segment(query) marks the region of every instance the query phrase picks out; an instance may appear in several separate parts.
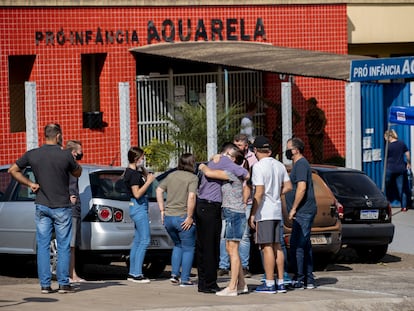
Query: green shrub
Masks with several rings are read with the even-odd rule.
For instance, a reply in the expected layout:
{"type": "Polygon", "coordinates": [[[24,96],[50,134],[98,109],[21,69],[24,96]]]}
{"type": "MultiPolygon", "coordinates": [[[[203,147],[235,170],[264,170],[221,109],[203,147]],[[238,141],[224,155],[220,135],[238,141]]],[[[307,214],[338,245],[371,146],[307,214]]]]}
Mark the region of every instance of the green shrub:
{"type": "Polygon", "coordinates": [[[151,168],[158,172],[163,172],[168,168],[170,161],[171,156],[173,155],[176,150],[175,144],[169,141],[162,143],[156,139],[152,139],[149,145],[148,145],[143,148],[145,155],[146,165],[151,168]]]}

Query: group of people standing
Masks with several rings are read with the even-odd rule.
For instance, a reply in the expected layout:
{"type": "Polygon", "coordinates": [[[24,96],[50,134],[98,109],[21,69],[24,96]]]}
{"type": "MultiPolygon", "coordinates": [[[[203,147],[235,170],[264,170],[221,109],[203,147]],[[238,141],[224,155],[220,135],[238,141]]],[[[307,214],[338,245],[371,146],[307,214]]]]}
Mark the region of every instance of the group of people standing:
{"type": "MultiPolygon", "coordinates": [[[[291,240],[291,258],[294,271],[294,288],[314,288],[310,231],[316,211],[316,206],[309,163],[303,156],[304,143],[298,138],[292,138],[287,143],[286,157],[293,160],[293,167],[289,177],[286,167],[271,156],[271,147],[268,139],[262,136],[256,137],[253,143],[253,152],[250,148],[247,134],[235,135],[233,142],[225,144],[220,153],[205,164],[200,164],[198,170],[201,176],[194,175],[196,160],[192,154],[186,153],[180,156],[177,170],[169,174],[157,187],[156,194],[162,221],[174,244],[171,261],[172,267],[170,282],[184,287],[196,285],[190,278],[195,253],[197,258],[198,292],[211,293],[221,296],[235,296],[249,291],[244,277],[248,267],[251,229],[255,232],[254,238],[261,251],[265,273],[263,283],[254,290],[260,293],[286,292],[283,281],[285,257],[281,245],[283,238],[283,221],[281,195],[285,194],[290,220],[294,222],[291,240]],[[217,285],[217,273],[220,258],[230,269],[230,282],[223,290],[217,285]],[[277,271],[277,282],[274,277],[275,267],[277,271]],[[224,244],[220,253],[220,240],[224,244]]],[[[83,170],[77,161],[82,158],[82,150],[80,141],[68,141],[67,148],[62,148],[62,130],[58,124],[48,124],[45,128],[46,143],[41,147],[28,151],[10,167],[9,172],[17,181],[28,186],[36,195],[36,211],[38,271],[42,293],[52,293],[49,263],[49,250],[52,231],[55,230],[58,249],[57,278],[60,293],[74,292],[71,282],[81,280],[74,269],[74,250],[78,225],[80,203],[77,181],[83,170]],[[31,166],[37,181],[32,181],[22,173],[26,166],[31,166]]],[[[129,208],[130,216],[135,224],[135,232],[130,253],[130,266],[127,280],[139,283],[149,283],[142,270],[146,250],[150,242],[147,190],[156,178],[144,168],[144,151],[138,147],[131,147],[128,153],[129,164],[122,176],[131,197],[129,208]]]]}
{"type": "MultiPolygon", "coordinates": [[[[291,260],[294,271],[293,288],[315,288],[310,234],[316,208],[311,172],[308,161],[303,157],[304,143],[298,138],[292,138],[287,143],[286,157],[293,160],[293,167],[289,177],[286,167],[271,156],[271,146],[269,140],[262,136],[256,137],[253,143],[253,152],[249,148],[249,143],[247,134],[237,134],[232,143],[225,144],[220,153],[207,162],[198,165],[199,177],[194,173],[196,160],[192,154],[186,153],[179,158],[177,170],[171,173],[161,181],[156,190],[157,199],[162,221],[174,244],[171,261],[172,268],[170,281],[174,284],[184,287],[197,285],[190,278],[195,253],[196,254],[198,279],[197,286],[200,293],[209,293],[221,296],[236,296],[249,291],[245,278],[250,252],[250,231],[254,231],[254,239],[261,251],[265,273],[263,283],[254,290],[259,293],[286,293],[283,277],[285,272],[285,257],[281,244],[283,240],[283,220],[281,195],[285,195],[289,213],[288,217],[293,223],[291,242],[291,260]],[[217,285],[217,272],[220,263],[230,269],[230,280],[224,290],[217,285]],[[277,282],[274,278],[275,266],[277,273],[277,282]]],[[[150,282],[144,276],[141,269],[146,248],[149,242],[149,231],[147,214],[148,204],[144,193],[155,178],[142,167],[143,150],[137,147],[132,147],[128,155],[130,166],[125,173],[124,179],[131,191],[130,215],[135,222],[136,232],[130,258],[131,262],[128,280],[141,283],[150,282]]]]}

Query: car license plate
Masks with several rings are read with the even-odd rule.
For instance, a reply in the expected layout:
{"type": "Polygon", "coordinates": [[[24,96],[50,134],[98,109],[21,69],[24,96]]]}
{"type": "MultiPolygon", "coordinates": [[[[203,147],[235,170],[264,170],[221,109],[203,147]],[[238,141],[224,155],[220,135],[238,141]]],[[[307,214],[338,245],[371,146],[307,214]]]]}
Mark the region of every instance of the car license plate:
{"type": "Polygon", "coordinates": [[[151,239],[150,246],[153,247],[160,247],[160,241],[157,239],[151,239]]]}
{"type": "Polygon", "coordinates": [[[325,236],[323,235],[314,235],[309,239],[311,239],[311,243],[315,245],[327,244],[327,240],[325,236]]]}
{"type": "Polygon", "coordinates": [[[360,219],[369,220],[374,219],[378,219],[379,217],[379,210],[361,210],[360,215],[360,219]]]}

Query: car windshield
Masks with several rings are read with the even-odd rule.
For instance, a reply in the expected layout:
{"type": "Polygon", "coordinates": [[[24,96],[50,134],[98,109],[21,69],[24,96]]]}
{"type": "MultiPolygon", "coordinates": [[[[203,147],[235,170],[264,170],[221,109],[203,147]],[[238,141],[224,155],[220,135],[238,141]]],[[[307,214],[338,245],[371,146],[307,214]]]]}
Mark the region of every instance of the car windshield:
{"type": "Polygon", "coordinates": [[[363,174],[356,172],[324,172],[322,176],[335,195],[344,196],[377,196],[382,194],[374,182],[367,176],[363,174]]]}

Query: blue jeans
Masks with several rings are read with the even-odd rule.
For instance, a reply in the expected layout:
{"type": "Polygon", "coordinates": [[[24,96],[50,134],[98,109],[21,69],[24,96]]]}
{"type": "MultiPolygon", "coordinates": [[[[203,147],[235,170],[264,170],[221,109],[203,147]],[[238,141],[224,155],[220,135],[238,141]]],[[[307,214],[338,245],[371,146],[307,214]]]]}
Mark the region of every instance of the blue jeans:
{"type": "Polygon", "coordinates": [[[223,214],[225,222],[225,232],[224,236],[225,240],[239,241],[240,242],[244,234],[246,226],[247,226],[245,214],[232,211],[226,208],[223,209],[223,214]]]}
{"type": "MultiPolygon", "coordinates": [[[[239,245],[239,254],[242,266],[242,267],[247,269],[249,268],[250,248],[250,229],[246,221],[246,225],[242,239],[239,245]]],[[[220,243],[220,254],[219,269],[225,269],[230,270],[230,265],[229,256],[226,250],[226,241],[224,237],[225,223],[223,219],[222,231],[220,243]]],[[[248,220],[252,206],[250,203],[246,207],[246,220],[248,220]]]]}
{"type": "Polygon", "coordinates": [[[139,276],[143,276],[142,268],[147,248],[150,243],[150,227],[148,213],[148,202],[147,197],[141,197],[139,200],[131,199],[129,210],[131,219],[135,222],[135,232],[130,253],[130,265],[129,274],[136,277],[139,276]]]}
{"type": "Polygon", "coordinates": [[[181,282],[185,282],[190,281],[190,275],[192,267],[194,255],[196,234],[196,228],[194,223],[189,230],[183,230],[181,225],[185,220],[187,216],[165,216],[164,221],[164,225],[167,231],[174,243],[171,260],[172,270],[171,274],[177,276],[177,277],[181,275],[181,282]],[[180,268],[182,268],[182,273],[180,273],[180,268]]]}
{"type": "Polygon", "coordinates": [[[296,219],[293,220],[292,232],[290,240],[291,263],[295,273],[294,279],[299,282],[302,282],[306,284],[314,284],[313,267],[313,262],[312,247],[310,238],[312,225],[315,215],[296,215],[296,219]]]}
{"type": "Polygon", "coordinates": [[[50,254],[50,244],[52,237],[53,229],[54,229],[57,242],[57,257],[58,255],[56,275],[59,285],[69,285],[69,269],[71,252],[70,254],[70,245],[72,234],[72,210],[70,207],[54,208],[50,208],[44,205],[36,204],[36,211],[35,216],[37,232],[36,231],[37,247],[37,259],[38,275],[41,287],[47,287],[51,285],[50,254]]]}
{"type": "Polygon", "coordinates": [[[401,205],[401,208],[408,207],[409,205],[409,193],[408,180],[406,172],[402,173],[395,173],[387,172],[386,175],[386,187],[387,197],[392,203],[393,199],[388,192],[395,187],[397,198],[401,205]]]}

